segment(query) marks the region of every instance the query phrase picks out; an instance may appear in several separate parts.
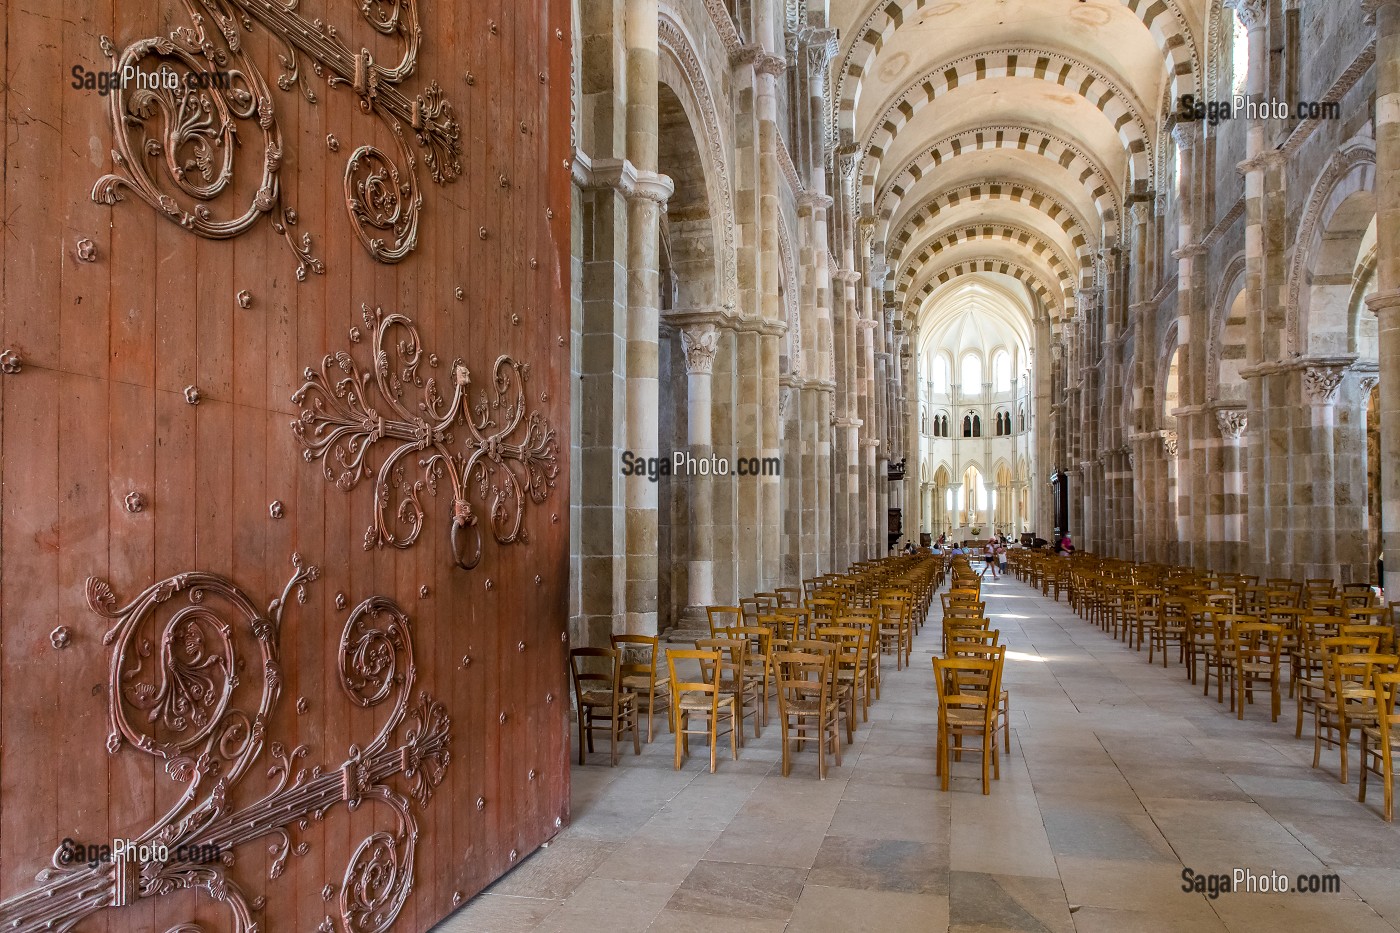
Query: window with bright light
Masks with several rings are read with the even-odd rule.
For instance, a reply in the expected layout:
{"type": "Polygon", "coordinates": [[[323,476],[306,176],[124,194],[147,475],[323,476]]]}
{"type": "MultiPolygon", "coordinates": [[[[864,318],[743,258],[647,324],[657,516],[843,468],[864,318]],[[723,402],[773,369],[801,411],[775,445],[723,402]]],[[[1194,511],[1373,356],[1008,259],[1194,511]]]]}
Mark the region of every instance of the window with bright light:
{"type": "Polygon", "coordinates": [[[1249,62],[1249,50],[1248,31],[1239,15],[1235,13],[1232,17],[1233,25],[1232,64],[1232,94],[1237,95],[1242,95],[1246,93],[1249,62]]]}
{"type": "Polygon", "coordinates": [[[1011,369],[1011,360],[1010,355],[1006,350],[1001,350],[993,357],[993,368],[995,392],[1008,392],[1012,390],[1011,369]]]}
{"type": "Polygon", "coordinates": [[[945,394],[949,391],[950,376],[948,361],[946,357],[940,354],[934,358],[932,383],[934,393],[945,394]]]}
{"type": "Polygon", "coordinates": [[[961,391],[966,394],[977,394],[982,391],[983,381],[983,368],[981,358],[973,353],[968,353],[963,358],[961,364],[961,391]]]}

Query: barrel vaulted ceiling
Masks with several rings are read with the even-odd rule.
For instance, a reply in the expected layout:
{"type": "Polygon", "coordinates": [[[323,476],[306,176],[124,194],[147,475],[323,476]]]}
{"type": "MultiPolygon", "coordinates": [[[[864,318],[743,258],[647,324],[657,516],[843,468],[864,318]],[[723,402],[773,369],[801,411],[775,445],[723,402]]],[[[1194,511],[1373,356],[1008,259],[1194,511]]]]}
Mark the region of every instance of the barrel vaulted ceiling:
{"type": "Polygon", "coordinates": [[[829,21],[839,29],[841,52],[833,64],[832,101],[856,212],[873,238],[876,271],[885,263],[881,286],[905,314],[958,307],[948,294],[980,282],[1021,288],[1028,312],[1062,320],[1075,314],[1080,290],[1094,288],[1101,273],[1100,253],[1118,241],[1124,204],[1133,190],[1146,190],[1159,140],[1163,101],[1197,91],[1206,0],[829,0],[829,21]]]}

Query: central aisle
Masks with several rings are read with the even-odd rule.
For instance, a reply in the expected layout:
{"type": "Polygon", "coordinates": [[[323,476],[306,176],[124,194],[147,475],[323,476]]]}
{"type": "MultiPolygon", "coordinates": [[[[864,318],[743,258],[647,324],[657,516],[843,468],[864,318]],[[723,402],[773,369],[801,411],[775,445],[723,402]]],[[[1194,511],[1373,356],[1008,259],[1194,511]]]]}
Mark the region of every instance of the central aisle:
{"type": "Polygon", "coordinates": [[[1294,740],[1289,702],[1279,723],[1269,723],[1266,706],[1250,706],[1244,723],[1188,684],[1178,664],[1163,670],[1015,579],[988,579],[983,584],[989,612],[1009,649],[1005,678],[1011,692],[1013,743],[989,798],[982,796],[976,757],[954,765],[950,792],[937,791],[933,753],[936,716],[930,659],[940,644],[937,607],[915,644],[913,665],[902,672],[886,669],[884,694],[825,783],[816,779],[815,753],[804,750],[788,779],[780,776],[777,721],[711,776],[706,755],[694,755],[680,773],[672,770],[672,738],[663,730],[638,758],[627,747],[617,768],[606,767],[605,741],[586,766],[573,768],[573,823],[555,841],[439,927],[439,933],[642,933],[926,933],[988,931],[1119,933],[1134,931],[1391,931],[1400,928],[1400,829],[1379,819],[1379,784],[1365,806],[1335,778],[1335,755],[1313,771],[1311,740],[1294,740]],[[1214,875],[1235,869],[1341,875],[1341,894],[1227,894],[1215,900],[1181,890],[1183,867],[1214,875]]]}

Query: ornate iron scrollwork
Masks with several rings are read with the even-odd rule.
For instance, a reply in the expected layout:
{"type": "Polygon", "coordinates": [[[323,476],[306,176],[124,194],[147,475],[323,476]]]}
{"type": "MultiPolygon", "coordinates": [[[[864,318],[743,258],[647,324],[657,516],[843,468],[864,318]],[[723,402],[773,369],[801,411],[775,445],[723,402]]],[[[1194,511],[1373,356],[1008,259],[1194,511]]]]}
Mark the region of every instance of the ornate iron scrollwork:
{"type": "MultiPolygon", "coordinates": [[[[371,800],[394,813],[393,828],[368,835],[350,859],[340,889],[340,922],[346,931],[372,933],[388,929],[401,911],[413,884],[413,858],[418,832],[414,809],[428,804],[449,763],[450,723],[445,707],[425,692],[415,693],[416,668],[408,616],[388,597],[368,598],[349,615],[341,642],[339,672],[342,688],[364,708],[392,702],[391,711],[375,738],[366,746],[353,745],[339,768],[303,767],[308,748],[267,741],[267,729],[283,685],[279,643],[284,610],[291,600],[305,601],[305,584],[317,579],[320,571],[293,555],[294,575],[264,613],[231,581],[211,573],[187,572],[158,582],[123,607],[106,583],[90,577],[86,594],[91,609],[115,623],[103,639],[112,648],[108,752],[116,754],[126,745],[165,760],[167,775],[189,788],[167,813],[132,841],[162,855],[83,861],[61,846],[33,888],[0,903],[0,927],[24,933],[70,929],[95,912],[186,889],[202,889],[230,910],[233,933],[253,933],[262,926],[252,918],[266,903],[262,896],[250,898],[230,874],[238,848],[263,840],[273,856],[267,876],[278,879],[291,855],[305,855],[310,846],[292,833],[324,818],[340,802],[352,810],[371,800]],[[237,786],[264,755],[272,788],[255,802],[236,810],[230,801],[237,786]],[[217,859],[168,859],[169,852],[217,853],[217,859]],[[401,774],[406,794],[386,783],[401,774]],[[241,680],[238,672],[252,668],[259,675],[241,680]],[[254,659],[245,656],[248,642],[256,644],[254,659]]],[[[196,929],[180,923],[167,933],[196,929]]],[[[327,915],[321,929],[336,929],[327,915]]]]}
{"type": "MultiPolygon", "coordinates": [[[[529,540],[522,527],[526,496],[537,505],[546,501],[559,473],[556,433],[539,411],[527,411],[525,387],[530,367],[507,356],[498,357],[494,367],[494,398],[483,391],[473,404],[469,396],[472,376],[460,358],[451,364],[451,399],[442,398],[437,378],[421,373],[425,357],[418,329],[409,317],[363,308],[374,364],[366,369],[346,350],[325,357],[319,372],[310,368],[292,401],[304,409],[292,426],[308,462],[322,461],[326,479],[347,492],[373,476],[375,516],[364,537],[364,547],[410,547],[417,541],[424,523],[423,491],[434,495],[445,478],[453,496],[450,535],[455,562],[464,569],[474,569],[482,555],[482,537],[468,491],[474,486],[478,498],[486,504],[493,536],[500,545],[529,540]],[[377,469],[371,462],[370,453],[381,441],[394,446],[377,469]],[[416,453],[422,478],[410,478],[405,460],[416,453]],[[419,396],[416,407],[404,397],[410,390],[419,396]]],[[[366,339],[358,328],[351,328],[351,344],[366,339]]],[[[435,355],[425,358],[430,369],[439,365],[435,355]]]]}
{"type": "Polygon", "coordinates": [[[297,279],[325,271],[323,263],[312,255],[310,234],[294,235],[297,213],[283,205],[279,174],[285,151],[269,86],[242,45],[242,32],[251,31],[256,20],[281,43],[279,86],[285,92],[297,87],[309,103],[318,103],[303,63],[331,86],[346,86],[360,97],[361,111],[380,115],[398,143],[401,165],[373,146],[360,147],[350,156],[345,173],[346,211],[359,239],[377,261],[395,264],[415,248],[421,199],[416,178],[416,159],[405,138],[405,127],[412,130],[434,182],[445,185],[461,174],[460,126],[436,81],[414,96],[398,88],[416,69],[421,31],[416,0],[363,0],[360,13],[376,32],[404,40],[404,56],[393,68],[377,64],[367,50],[352,50],[332,25],[300,16],[293,0],[182,0],[194,25],[128,45],[120,54],[106,41],[103,52],[116,58],[116,71],[134,78],[122,81],[110,97],[115,144],[112,154],[118,172],[99,179],[91,195],[97,203],[115,204],[127,189],[174,222],[207,239],[229,239],[243,234],[265,215],[297,256],[297,279]],[[242,214],[219,217],[212,205],[233,186],[240,126],[254,126],[261,139],[261,178],[242,214]]]}

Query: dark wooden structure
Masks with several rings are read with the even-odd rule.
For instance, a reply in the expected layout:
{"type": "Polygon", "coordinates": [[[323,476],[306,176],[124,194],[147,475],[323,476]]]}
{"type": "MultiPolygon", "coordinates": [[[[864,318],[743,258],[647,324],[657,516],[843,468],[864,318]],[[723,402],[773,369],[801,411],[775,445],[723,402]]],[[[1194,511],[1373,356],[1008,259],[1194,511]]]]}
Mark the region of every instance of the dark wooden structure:
{"type": "Polygon", "coordinates": [[[1,51],[6,124],[0,309],[0,923],[7,930],[131,930],[424,931],[556,833],[568,819],[566,640],[570,15],[564,0],[156,0],[97,4],[72,0],[4,0],[1,51]],[[102,848],[125,838],[145,847],[129,855],[102,848]]]}

